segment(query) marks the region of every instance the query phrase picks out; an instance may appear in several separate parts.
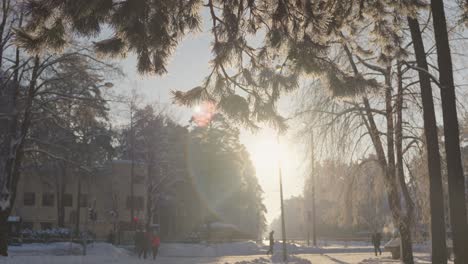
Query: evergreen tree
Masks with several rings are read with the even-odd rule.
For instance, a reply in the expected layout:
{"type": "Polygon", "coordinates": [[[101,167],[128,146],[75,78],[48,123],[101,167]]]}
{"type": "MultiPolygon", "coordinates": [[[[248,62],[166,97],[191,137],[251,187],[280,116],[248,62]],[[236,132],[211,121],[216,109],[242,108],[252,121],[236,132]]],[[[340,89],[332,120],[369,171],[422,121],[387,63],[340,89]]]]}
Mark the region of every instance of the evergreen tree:
{"type": "Polygon", "coordinates": [[[17,41],[21,47],[31,52],[40,52],[45,48],[62,49],[67,39],[73,36],[69,32],[76,33],[81,36],[97,36],[106,24],[114,33],[110,38],[93,43],[97,52],[114,57],[124,56],[129,52],[136,53],[138,58],[138,72],[160,74],[166,73],[166,65],[169,57],[181,38],[188,32],[197,30],[199,26],[199,7],[203,1],[197,0],[174,1],[170,0],[119,1],[107,0],[97,0],[90,2],[86,0],[77,0],[73,1],[67,0],[52,1],[45,0],[26,1],[26,13],[31,13],[31,19],[24,29],[17,31],[17,41]]]}
{"type": "Polygon", "coordinates": [[[218,115],[205,127],[196,126],[191,132],[188,155],[189,170],[192,176],[194,185],[198,192],[203,204],[208,205],[203,214],[208,221],[220,221],[236,225],[246,235],[250,238],[255,239],[265,230],[265,207],[262,201],[262,191],[254,172],[253,165],[245,148],[239,141],[239,130],[229,125],[223,116],[218,115]]]}

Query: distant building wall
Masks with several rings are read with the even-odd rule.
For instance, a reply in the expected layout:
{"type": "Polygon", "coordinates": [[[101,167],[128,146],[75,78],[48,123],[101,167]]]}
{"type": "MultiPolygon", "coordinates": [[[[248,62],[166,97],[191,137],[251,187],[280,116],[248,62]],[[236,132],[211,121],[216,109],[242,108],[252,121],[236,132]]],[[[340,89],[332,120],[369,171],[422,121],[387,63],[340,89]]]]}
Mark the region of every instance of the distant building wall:
{"type": "MultiPolygon", "coordinates": [[[[130,175],[131,161],[115,160],[106,165],[103,169],[93,175],[82,173],[78,174],[68,170],[69,177],[63,177],[62,172],[50,168],[38,170],[37,168],[25,168],[21,176],[18,186],[14,209],[12,215],[21,216],[23,223],[23,228],[30,228],[35,230],[53,228],[58,226],[57,191],[61,185],[61,181],[65,181],[64,195],[62,199],[64,203],[64,227],[74,228],[76,219],[78,177],[82,177],[82,201],[80,215],[80,230],[87,229],[96,234],[98,239],[105,239],[112,229],[130,225],[130,175]],[[97,215],[97,222],[93,222],[89,219],[88,208],[95,208],[97,215]]],[[[145,219],[146,192],[145,179],[145,167],[141,164],[135,164],[134,196],[140,202],[135,210],[135,216],[141,219],[145,219]]]]}

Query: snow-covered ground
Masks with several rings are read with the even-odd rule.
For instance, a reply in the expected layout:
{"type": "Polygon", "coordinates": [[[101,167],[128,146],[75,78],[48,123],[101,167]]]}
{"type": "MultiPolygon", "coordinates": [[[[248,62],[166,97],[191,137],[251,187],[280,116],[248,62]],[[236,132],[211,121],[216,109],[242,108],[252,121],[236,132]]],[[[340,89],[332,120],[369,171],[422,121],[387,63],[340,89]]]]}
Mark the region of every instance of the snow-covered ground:
{"type": "MultiPolygon", "coordinates": [[[[49,244],[27,244],[16,247],[10,247],[10,257],[0,258],[0,263],[11,264],[103,264],[109,263],[118,264],[149,263],[154,263],[152,259],[138,259],[131,251],[104,243],[96,243],[89,246],[85,257],[81,255],[81,246],[73,243],[53,243],[49,244]]],[[[190,244],[162,244],[161,255],[157,260],[157,264],[258,264],[281,263],[281,254],[276,254],[271,258],[259,253],[264,249],[251,242],[241,242],[237,243],[227,243],[214,246],[190,244]]],[[[400,262],[391,259],[389,253],[385,253],[381,256],[375,258],[371,252],[362,252],[360,247],[341,247],[341,253],[338,247],[334,247],[332,252],[325,252],[315,254],[303,253],[290,257],[290,264],[349,264],[356,263],[371,264],[378,263],[387,264],[400,262]]],[[[430,263],[429,253],[417,252],[415,256],[416,263],[421,264],[430,263]]],[[[289,245],[290,250],[295,248],[289,245]]],[[[308,249],[312,251],[313,247],[308,249]]]]}

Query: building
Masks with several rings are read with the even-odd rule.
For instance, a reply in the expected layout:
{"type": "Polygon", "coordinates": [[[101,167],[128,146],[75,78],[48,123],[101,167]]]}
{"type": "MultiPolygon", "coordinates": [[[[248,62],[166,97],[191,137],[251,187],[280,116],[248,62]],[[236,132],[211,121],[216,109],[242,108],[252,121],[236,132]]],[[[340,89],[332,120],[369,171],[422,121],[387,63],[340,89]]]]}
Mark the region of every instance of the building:
{"type": "MultiPolygon", "coordinates": [[[[131,161],[121,160],[113,160],[101,169],[91,175],[82,171],[78,173],[68,168],[55,165],[46,166],[41,168],[33,167],[28,167],[24,169],[18,184],[15,205],[11,215],[20,216],[22,220],[22,226],[31,230],[48,229],[58,227],[75,228],[77,220],[78,194],[78,184],[81,180],[81,185],[79,225],[80,230],[90,230],[99,239],[105,239],[111,230],[126,230],[131,228],[131,208],[130,188],[131,178],[131,161]],[[89,213],[91,207],[96,213],[96,221],[91,221],[89,213]]],[[[146,173],[144,164],[136,163],[134,169],[134,218],[145,219],[146,190],[145,177],[146,173]]]]}
{"type": "MultiPolygon", "coordinates": [[[[133,228],[131,213],[131,198],[130,191],[132,162],[127,160],[113,160],[91,175],[82,171],[78,172],[55,164],[39,168],[33,166],[24,168],[18,185],[14,208],[11,215],[21,217],[23,229],[42,230],[60,227],[75,229],[77,220],[78,182],[81,181],[80,216],[79,226],[80,230],[88,230],[95,234],[97,239],[102,240],[106,239],[110,232],[114,231],[122,243],[130,242],[133,238],[132,232],[133,228]],[[96,221],[91,219],[89,214],[90,208],[96,212],[96,221]]],[[[148,219],[148,190],[146,164],[135,162],[134,167],[133,187],[134,195],[134,219],[141,223],[160,224],[161,238],[166,240],[185,239],[205,221],[206,211],[202,207],[197,193],[194,189],[191,179],[183,171],[173,170],[169,173],[172,180],[163,190],[154,191],[158,194],[157,204],[152,207],[150,215],[152,219],[148,219]]]]}

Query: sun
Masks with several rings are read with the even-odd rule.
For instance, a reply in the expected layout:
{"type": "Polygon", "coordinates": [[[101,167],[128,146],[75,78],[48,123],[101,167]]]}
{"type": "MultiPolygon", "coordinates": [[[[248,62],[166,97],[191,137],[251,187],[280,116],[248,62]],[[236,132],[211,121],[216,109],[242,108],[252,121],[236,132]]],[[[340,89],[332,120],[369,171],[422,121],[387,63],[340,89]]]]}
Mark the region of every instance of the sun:
{"type": "Polygon", "coordinates": [[[278,161],[281,161],[282,164],[289,162],[290,157],[288,148],[283,144],[278,144],[278,141],[272,137],[262,138],[254,142],[250,152],[252,161],[257,170],[257,171],[261,171],[270,170],[278,166],[278,161]]]}
{"type": "Polygon", "coordinates": [[[196,105],[193,109],[193,111],[197,114],[201,113],[202,111],[202,107],[200,105],[196,105]]]}

